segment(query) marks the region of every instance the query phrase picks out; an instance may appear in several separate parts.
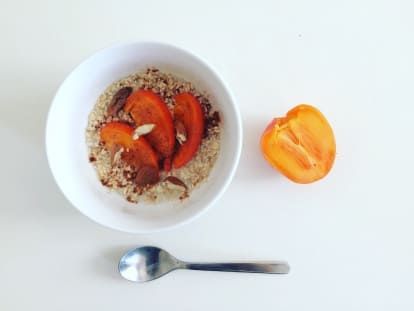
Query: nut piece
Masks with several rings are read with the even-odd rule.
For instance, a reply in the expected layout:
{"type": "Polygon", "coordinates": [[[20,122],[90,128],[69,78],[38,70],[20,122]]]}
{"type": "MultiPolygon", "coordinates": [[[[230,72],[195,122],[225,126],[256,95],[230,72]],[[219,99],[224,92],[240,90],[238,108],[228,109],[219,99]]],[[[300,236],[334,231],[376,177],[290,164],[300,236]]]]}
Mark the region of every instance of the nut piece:
{"type": "Polygon", "coordinates": [[[184,182],[180,179],[174,176],[167,176],[164,181],[167,181],[175,185],[182,187],[186,190],[188,189],[188,188],[184,182]]]}
{"type": "Polygon", "coordinates": [[[118,162],[121,158],[123,151],[124,153],[124,148],[119,146],[118,147],[119,149],[113,154],[112,159],[112,165],[118,162]]]}
{"type": "Polygon", "coordinates": [[[132,92],[132,87],[123,87],[117,91],[113,97],[108,107],[107,111],[108,115],[113,117],[117,117],[119,112],[124,106],[126,102],[126,100],[132,92]]]}
{"type": "Polygon", "coordinates": [[[180,145],[184,144],[187,140],[187,133],[184,124],[180,121],[176,120],[175,122],[176,136],[177,141],[181,144],[180,145]]]}
{"type": "Polygon", "coordinates": [[[156,124],[145,124],[138,127],[134,130],[133,137],[132,135],[133,140],[135,140],[139,139],[140,136],[148,134],[154,129],[155,125],[156,124]]]}
{"type": "Polygon", "coordinates": [[[135,181],[138,186],[145,186],[154,184],[158,182],[159,180],[159,172],[157,168],[152,166],[146,165],[145,165],[141,167],[137,173],[137,175],[135,181]]]}
{"type": "Polygon", "coordinates": [[[110,156],[110,161],[112,166],[117,162],[118,162],[120,158],[122,153],[124,150],[122,146],[118,144],[113,144],[115,145],[108,146],[107,148],[109,152],[110,156]]]}

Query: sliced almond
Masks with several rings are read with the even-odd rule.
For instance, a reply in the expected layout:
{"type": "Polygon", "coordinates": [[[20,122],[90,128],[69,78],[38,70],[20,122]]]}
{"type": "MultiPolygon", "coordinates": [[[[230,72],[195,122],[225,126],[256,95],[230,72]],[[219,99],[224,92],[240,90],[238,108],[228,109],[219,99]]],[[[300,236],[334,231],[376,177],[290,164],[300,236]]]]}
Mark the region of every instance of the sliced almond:
{"type": "Polygon", "coordinates": [[[114,165],[120,159],[121,155],[124,150],[123,147],[117,144],[113,145],[109,148],[108,149],[110,155],[111,165],[114,165]]]}
{"type": "Polygon", "coordinates": [[[163,180],[166,181],[167,181],[177,186],[183,187],[186,191],[188,189],[185,183],[180,179],[174,176],[168,176],[163,180]]]}
{"type": "Polygon", "coordinates": [[[181,145],[187,141],[187,133],[184,124],[180,121],[177,120],[175,121],[176,137],[177,140],[181,145]]]}
{"type": "Polygon", "coordinates": [[[114,155],[112,160],[112,164],[117,163],[121,158],[121,156],[124,150],[121,146],[120,149],[116,151],[114,155]]]}
{"type": "Polygon", "coordinates": [[[154,128],[155,126],[155,124],[145,124],[140,126],[139,126],[134,130],[133,137],[132,135],[133,140],[135,140],[139,139],[139,137],[150,133],[154,128]]]}

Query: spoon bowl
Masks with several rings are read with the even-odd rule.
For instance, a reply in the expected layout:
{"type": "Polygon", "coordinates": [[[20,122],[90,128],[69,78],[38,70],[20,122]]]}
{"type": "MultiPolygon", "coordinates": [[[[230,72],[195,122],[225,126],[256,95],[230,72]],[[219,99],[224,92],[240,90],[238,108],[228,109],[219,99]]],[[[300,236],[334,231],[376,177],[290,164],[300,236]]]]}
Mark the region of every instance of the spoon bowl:
{"type": "Polygon", "coordinates": [[[155,279],[180,267],[181,262],[164,250],[157,247],[149,246],[144,246],[128,251],[120,260],[118,270],[123,277],[128,280],[138,282],[144,282],[155,279]]]}
{"type": "Polygon", "coordinates": [[[278,262],[239,263],[189,263],[179,260],[164,250],[153,246],[144,246],[130,250],[122,256],[119,262],[118,269],[121,276],[130,281],[139,282],[145,282],[156,279],[176,269],[184,269],[210,271],[245,272],[256,273],[281,274],[286,274],[290,271],[287,263],[278,261],[278,262]]]}

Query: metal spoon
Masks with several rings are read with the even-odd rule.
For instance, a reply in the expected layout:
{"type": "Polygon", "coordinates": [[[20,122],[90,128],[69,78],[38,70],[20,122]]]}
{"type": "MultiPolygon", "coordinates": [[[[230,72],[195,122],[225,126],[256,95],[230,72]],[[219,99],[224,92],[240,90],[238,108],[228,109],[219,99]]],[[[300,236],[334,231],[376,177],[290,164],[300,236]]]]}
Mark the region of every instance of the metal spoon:
{"type": "Polygon", "coordinates": [[[289,264],[282,262],[269,262],[247,263],[188,263],[177,259],[164,250],[153,246],[143,246],[129,251],[123,255],[119,262],[118,269],[122,277],[128,280],[136,282],[144,282],[156,279],[176,269],[183,269],[213,271],[242,272],[257,273],[280,274],[287,274],[289,271],[289,264]]]}

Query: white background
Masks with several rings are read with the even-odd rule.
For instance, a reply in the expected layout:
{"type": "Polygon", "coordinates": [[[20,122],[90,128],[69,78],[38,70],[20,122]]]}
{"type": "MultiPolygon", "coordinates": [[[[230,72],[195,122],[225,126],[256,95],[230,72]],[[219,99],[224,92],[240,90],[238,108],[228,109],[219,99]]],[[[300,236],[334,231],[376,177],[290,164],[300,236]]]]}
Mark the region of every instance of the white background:
{"type": "Polygon", "coordinates": [[[410,1],[238,1],[64,1],[10,1],[0,3],[0,95],[1,189],[2,201],[0,209],[0,310],[123,310],[308,310],[414,310],[414,201],[413,196],[414,126],[413,119],[414,35],[414,3],[410,1]],[[245,134],[242,158],[234,181],[220,202],[201,218],[184,227],[160,234],[134,235],[113,231],[93,223],[70,206],[56,186],[48,169],[44,149],[44,128],[48,107],[58,86],[71,69],[96,50],[114,43],[142,39],[154,39],[176,44],[199,54],[215,67],[233,90],[242,114],[245,134]],[[282,177],[265,163],[258,148],[259,135],[273,116],[281,115],[299,102],[309,102],[319,107],[330,121],[336,134],[338,154],[334,168],[326,179],[311,185],[296,185],[282,177]],[[188,260],[284,259],[289,261],[292,269],[288,276],[179,271],[147,284],[131,284],[117,276],[117,262],[122,252],[138,244],[152,244],[164,247],[179,257],[188,260]]]}

